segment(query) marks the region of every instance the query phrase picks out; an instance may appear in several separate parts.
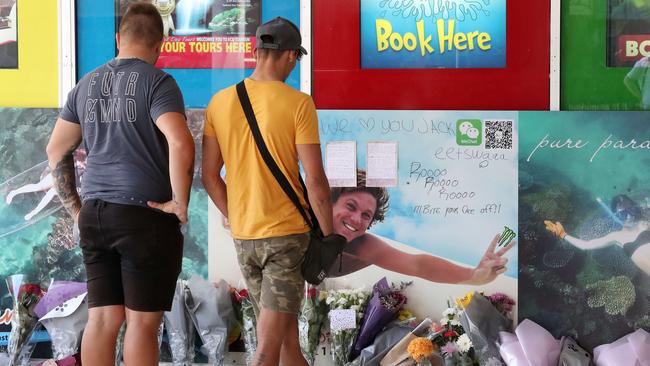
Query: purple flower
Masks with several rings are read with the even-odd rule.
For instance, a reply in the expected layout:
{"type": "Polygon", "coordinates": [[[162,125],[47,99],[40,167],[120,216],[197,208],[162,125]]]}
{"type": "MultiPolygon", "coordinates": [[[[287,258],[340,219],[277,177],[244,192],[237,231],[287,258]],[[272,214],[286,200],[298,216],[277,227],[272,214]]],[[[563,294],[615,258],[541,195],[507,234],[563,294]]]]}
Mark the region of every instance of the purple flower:
{"type": "Polygon", "coordinates": [[[445,345],[441,347],[441,353],[442,351],[443,355],[450,356],[455,352],[459,351],[455,342],[449,342],[445,344],[445,345]]]}
{"type": "Polygon", "coordinates": [[[486,297],[493,305],[495,307],[503,314],[507,316],[512,310],[516,302],[508,296],[502,293],[496,293],[492,295],[486,297]]]}

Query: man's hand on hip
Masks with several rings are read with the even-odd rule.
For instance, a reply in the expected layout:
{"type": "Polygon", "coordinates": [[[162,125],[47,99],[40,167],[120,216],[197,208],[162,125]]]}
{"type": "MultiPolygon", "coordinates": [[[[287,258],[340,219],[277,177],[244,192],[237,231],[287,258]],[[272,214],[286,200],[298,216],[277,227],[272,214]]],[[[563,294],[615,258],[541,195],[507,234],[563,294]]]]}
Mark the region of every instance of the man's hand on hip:
{"type": "Polygon", "coordinates": [[[150,201],[147,202],[148,206],[162,211],[167,213],[176,215],[182,225],[187,223],[187,205],[180,204],[180,203],[174,200],[171,200],[164,203],[161,203],[150,201]]]}

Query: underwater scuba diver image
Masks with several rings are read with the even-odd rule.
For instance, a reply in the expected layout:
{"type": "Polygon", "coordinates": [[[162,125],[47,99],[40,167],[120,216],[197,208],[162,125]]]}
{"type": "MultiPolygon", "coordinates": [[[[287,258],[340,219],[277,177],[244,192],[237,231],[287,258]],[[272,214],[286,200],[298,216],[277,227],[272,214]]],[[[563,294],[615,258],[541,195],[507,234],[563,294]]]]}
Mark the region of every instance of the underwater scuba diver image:
{"type": "MultiPolygon", "coordinates": [[[[597,249],[615,245],[619,246],[641,270],[650,276],[650,219],[639,205],[626,195],[618,195],[612,199],[610,207],[604,206],[612,219],[620,229],[612,231],[604,236],[588,240],[584,240],[567,234],[563,226],[559,221],[553,222],[549,220],[544,221],[547,230],[552,233],[557,237],[580,249],[587,250],[597,249]]],[[[602,204],[602,200],[598,202],[602,204]]]]}

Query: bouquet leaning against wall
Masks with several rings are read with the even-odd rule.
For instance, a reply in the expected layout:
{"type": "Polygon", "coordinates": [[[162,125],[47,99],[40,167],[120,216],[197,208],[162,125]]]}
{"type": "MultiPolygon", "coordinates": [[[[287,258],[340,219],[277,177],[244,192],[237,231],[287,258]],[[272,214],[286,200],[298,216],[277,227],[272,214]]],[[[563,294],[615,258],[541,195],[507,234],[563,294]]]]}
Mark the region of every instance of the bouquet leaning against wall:
{"type": "Polygon", "coordinates": [[[18,274],[7,277],[6,281],[9,292],[13,299],[13,309],[11,321],[12,328],[9,337],[7,352],[9,358],[8,363],[9,366],[17,365],[29,359],[31,352],[22,352],[28,342],[38,322],[38,317],[34,311],[36,306],[46,292],[36,281],[30,281],[28,277],[22,274],[18,274]]]}
{"type": "Polygon", "coordinates": [[[342,366],[348,363],[353,346],[358,334],[360,321],[363,317],[370,294],[368,291],[358,290],[344,290],[333,290],[329,291],[326,302],[330,309],[329,313],[331,337],[330,337],[332,356],[333,360],[337,366],[342,366]],[[352,319],[352,324],[339,324],[338,315],[344,313],[351,314],[354,319],[352,319]]]}

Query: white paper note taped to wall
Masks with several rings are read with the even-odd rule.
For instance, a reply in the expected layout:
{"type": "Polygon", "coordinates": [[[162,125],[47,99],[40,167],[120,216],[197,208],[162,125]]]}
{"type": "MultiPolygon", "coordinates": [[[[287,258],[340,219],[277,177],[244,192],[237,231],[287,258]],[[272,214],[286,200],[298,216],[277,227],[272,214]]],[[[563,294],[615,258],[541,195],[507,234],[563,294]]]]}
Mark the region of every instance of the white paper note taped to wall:
{"type": "Polygon", "coordinates": [[[398,180],[398,143],[395,141],[382,141],[378,142],[367,142],[367,159],[366,186],[371,187],[396,187],[398,180]]]}
{"type": "Polygon", "coordinates": [[[331,187],[356,187],[357,180],[356,177],[357,162],[356,151],[356,141],[333,141],[326,144],[326,172],[329,183],[331,187]]]}

